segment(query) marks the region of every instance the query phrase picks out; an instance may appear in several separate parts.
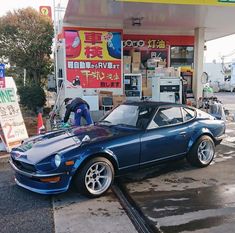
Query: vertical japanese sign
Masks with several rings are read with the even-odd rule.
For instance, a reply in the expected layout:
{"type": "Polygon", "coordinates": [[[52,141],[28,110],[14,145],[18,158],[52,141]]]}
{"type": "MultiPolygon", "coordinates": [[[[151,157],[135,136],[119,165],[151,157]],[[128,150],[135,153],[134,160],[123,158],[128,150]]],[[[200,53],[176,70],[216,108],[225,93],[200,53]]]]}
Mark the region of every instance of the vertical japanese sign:
{"type": "Polygon", "coordinates": [[[67,77],[67,88],[80,88],[78,87],[87,88],[121,88],[121,49],[122,33],[117,31],[113,32],[109,31],[81,30],[65,30],[64,34],[66,43],[66,55],[67,77]]]}
{"type": "Polygon", "coordinates": [[[23,140],[29,137],[28,136],[24,122],[17,99],[14,89],[8,88],[4,88],[6,89],[0,89],[0,117],[1,133],[1,137],[5,144],[9,152],[12,148],[17,146],[21,144],[22,140],[23,140]]]}
{"type": "Polygon", "coordinates": [[[5,88],[5,65],[4,64],[0,64],[0,88],[5,88]]]}

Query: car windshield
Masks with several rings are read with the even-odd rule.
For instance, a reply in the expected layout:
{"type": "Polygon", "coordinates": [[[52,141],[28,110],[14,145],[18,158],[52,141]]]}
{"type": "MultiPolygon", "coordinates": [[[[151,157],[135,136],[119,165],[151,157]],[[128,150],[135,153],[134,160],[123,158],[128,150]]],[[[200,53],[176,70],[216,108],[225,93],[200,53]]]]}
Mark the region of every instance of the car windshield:
{"type": "Polygon", "coordinates": [[[155,107],[144,106],[132,105],[120,105],[112,111],[99,122],[100,124],[115,125],[120,125],[133,127],[143,129],[145,129],[150,121],[153,115],[155,107]]]}

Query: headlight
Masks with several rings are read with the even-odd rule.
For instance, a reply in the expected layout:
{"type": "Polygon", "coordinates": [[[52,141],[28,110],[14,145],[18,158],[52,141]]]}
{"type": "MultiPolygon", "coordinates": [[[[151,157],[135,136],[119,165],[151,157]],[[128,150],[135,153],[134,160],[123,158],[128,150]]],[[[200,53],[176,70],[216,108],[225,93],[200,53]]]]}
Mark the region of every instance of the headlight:
{"type": "Polygon", "coordinates": [[[60,166],[61,162],[61,156],[58,154],[56,154],[54,158],[54,162],[56,167],[58,168],[60,166]]]}

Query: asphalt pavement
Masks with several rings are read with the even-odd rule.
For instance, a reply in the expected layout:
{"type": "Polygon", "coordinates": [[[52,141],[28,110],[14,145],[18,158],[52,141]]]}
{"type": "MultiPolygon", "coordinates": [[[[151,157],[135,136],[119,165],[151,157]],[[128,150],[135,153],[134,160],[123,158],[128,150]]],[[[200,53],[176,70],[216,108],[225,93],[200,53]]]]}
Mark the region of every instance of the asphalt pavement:
{"type": "Polygon", "coordinates": [[[131,221],[128,217],[118,200],[111,190],[105,196],[95,199],[89,199],[80,195],[72,189],[63,194],[50,196],[37,194],[34,193],[17,186],[14,181],[14,174],[6,158],[4,159],[0,158],[0,233],[85,233],[117,233],[121,232],[130,233],[135,233],[137,232],[131,221]]]}
{"type": "Polygon", "coordinates": [[[50,196],[44,196],[36,194],[21,188],[15,185],[13,172],[6,160],[7,159],[0,159],[0,232],[3,233],[42,233],[49,233],[54,232],[54,224],[52,204],[50,196]]]}

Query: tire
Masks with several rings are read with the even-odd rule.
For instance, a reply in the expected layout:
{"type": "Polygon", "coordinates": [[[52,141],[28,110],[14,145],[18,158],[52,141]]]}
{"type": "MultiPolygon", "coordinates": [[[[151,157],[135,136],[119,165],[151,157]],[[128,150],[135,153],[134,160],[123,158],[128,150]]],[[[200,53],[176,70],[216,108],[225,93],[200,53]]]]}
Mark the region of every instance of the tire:
{"type": "Polygon", "coordinates": [[[193,166],[200,167],[205,167],[209,165],[212,161],[214,159],[215,151],[215,146],[214,142],[210,136],[204,135],[205,136],[201,136],[195,143],[187,156],[187,159],[189,163],[193,166]]]}
{"type": "Polygon", "coordinates": [[[112,163],[107,159],[103,157],[97,157],[88,161],[76,174],[74,178],[74,183],[76,190],[80,192],[80,193],[93,198],[98,197],[102,195],[109,189],[113,182],[114,178],[114,169],[112,163]]]}

